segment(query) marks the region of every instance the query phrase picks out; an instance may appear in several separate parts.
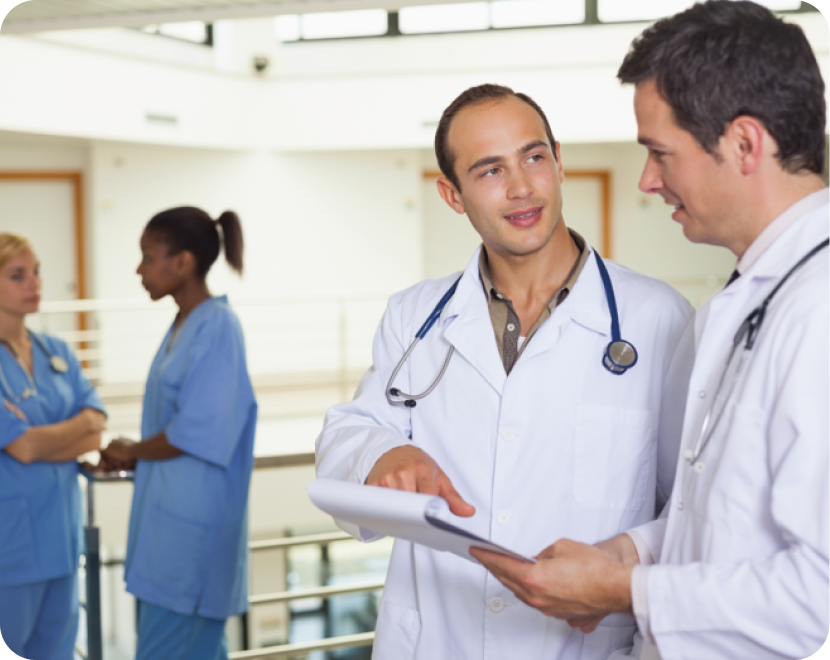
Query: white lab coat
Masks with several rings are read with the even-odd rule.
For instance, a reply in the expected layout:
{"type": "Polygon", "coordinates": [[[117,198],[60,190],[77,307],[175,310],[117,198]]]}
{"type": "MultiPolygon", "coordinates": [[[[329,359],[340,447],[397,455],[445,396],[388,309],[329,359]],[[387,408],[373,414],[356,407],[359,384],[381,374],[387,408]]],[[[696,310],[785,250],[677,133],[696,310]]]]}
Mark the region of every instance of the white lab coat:
{"type": "MultiPolygon", "coordinates": [[[[458,275],[423,282],[392,297],[375,337],[372,368],[365,374],[354,400],[331,408],[317,442],[317,475],[362,484],[378,458],[390,449],[411,443],[430,453],[477,512],[472,521],[473,532],[525,554],[535,554],[562,536],[592,543],[654,518],[655,508],[665,500],[672,486],[689,364],[671,368],[683,373],[672,387],[666,383],[676,345],[692,314],[691,306],[669,285],[607,262],[618,303],[622,335],[639,349],[639,361],[626,375],[612,375],[600,364],[611,334],[608,304],[593,254],[588,260],[572,292],[533,336],[508,378],[500,359],[480,278],[478,249],[441,317],[399,373],[394,386],[412,394],[424,391],[436,376],[451,345],[457,350],[435,391],[412,408],[388,405],[384,394],[388,378],[424,320],[458,275]]],[[[524,605],[477,563],[402,541],[395,543],[377,624],[374,657],[379,660],[605,659],[615,649],[629,644],[634,630],[633,616],[611,616],[589,637],[524,605]]],[[[359,537],[358,528],[340,521],[340,527],[359,537]]]]}
{"type": "MultiPolygon", "coordinates": [[[[791,278],[772,301],[752,355],[747,358],[720,422],[700,458],[706,469],[698,474],[681,457],[667,517],[637,529],[661,564],[647,568],[649,625],[662,660],[712,660],[804,658],[819,648],[828,633],[828,400],[828,343],[828,252],[825,248],[791,278]]],[[[828,236],[828,204],[798,219],[735,283],[716,295],[699,311],[694,326],[697,355],[689,389],[683,433],[683,449],[694,447],[709,400],[714,396],[732,339],[741,323],[798,260],[828,236]]]]}

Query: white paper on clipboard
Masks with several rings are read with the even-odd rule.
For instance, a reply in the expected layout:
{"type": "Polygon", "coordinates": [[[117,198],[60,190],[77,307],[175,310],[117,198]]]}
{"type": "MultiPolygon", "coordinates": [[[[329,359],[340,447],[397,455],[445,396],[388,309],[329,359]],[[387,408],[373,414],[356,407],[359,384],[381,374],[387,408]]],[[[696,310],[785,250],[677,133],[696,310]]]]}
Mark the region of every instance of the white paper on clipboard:
{"type": "Polygon", "coordinates": [[[449,510],[447,502],[441,497],[326,479],[316,479],[308,488],[308,494],[312,502],[323,511],[334,517],[357,525],[364,530],[413,542],[441,551],[450,552],[471,561],[478,563],[468,552],[471,546],[494,551],[526,562],[535,563],[536,560],[489,541],[464,529],[464,518],[453,515],[449,510]]]}

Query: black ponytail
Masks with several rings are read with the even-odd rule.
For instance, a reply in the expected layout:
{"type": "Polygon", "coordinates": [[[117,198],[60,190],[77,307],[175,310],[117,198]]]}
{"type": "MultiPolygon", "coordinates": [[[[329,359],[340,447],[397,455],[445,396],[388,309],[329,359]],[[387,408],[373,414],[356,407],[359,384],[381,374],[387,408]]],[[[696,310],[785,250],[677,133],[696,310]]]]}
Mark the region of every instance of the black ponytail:
{"type": "Polygon", "coordinates": [[[221,227],[224,240],[224,248],[226,260],[232,269],[241,275],[243,271],[243,254],[244,244],[240,220],[234,211],[224,211],[215,222],[221,227]]]}
{"type": "Polygon", "coordinates": [[[204,278],[219,255],[220,247],[220,226],[224,237],[226,259],[232,269],[241,275],[243,268],[243,241],[241,225],[238,216],[233,211],[226,211],[214,222],[207,213],[197,207],[176,207],[156,214],[147,224],[144,231],[153,235],[168,245],[172,255],[187,250],[196,257],[198,277],[204,278]]]}

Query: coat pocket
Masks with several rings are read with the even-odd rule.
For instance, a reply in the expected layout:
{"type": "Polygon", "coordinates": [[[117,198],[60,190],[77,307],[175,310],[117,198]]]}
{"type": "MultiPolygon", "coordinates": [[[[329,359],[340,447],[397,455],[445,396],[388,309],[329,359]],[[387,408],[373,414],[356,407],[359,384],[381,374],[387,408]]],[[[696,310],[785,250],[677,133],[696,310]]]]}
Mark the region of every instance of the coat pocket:
{"type": "Polygon", "coordinates": [[[410,660],[414,658],[417,645],[420,635],[421,623],[418,611],[391,603],[386,598],[382,598],[378,616],[372,656],[373,660],[410,660]]]}
{"type": "Polygon", "coordinates": [[[637,629],[635,624],[619,626],[608,626],[600,624],[594,632],[585,635],[581,657],[585,660],[593,660],[597,658],[624,657],[629,657],[627,652],[632,646],[634,634],[637,629]]]}
{"type": "Polygon", "coordinates": [[[203,580],[203,568],[208,530],[207,526],[170,513],[156,505],[152,518],[145,519],[145,523],[138,531],[139,536],[135,554],[135,571],[148,581],[159,587],[166,593],[171,593],[188,597],[199,597],[203,580]]]}
{"type": "Polygon", "coordinates": [[[0,499],[0,571],[22,569],[31,565],[35,556],[34,547],[34,539],[31,515],[26,497],[21,495],[0,499]]]}
{"type": "Polygon", "coordinates": [[[622,510],[638,510],[646,499],[649,477],[655,462],[655,433],[652,413],[647,410],[619,408],[595,405],[579,405],[576,411],[577,420],[575,437],[574,496],[578,503],[589,509],[622,510]]]}

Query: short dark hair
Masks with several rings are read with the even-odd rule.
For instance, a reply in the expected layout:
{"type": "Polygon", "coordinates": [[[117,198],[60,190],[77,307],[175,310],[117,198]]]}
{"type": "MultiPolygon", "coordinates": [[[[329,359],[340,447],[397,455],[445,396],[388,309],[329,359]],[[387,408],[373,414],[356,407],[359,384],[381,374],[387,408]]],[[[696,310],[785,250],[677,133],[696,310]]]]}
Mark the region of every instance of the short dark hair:
{"type": "Polygon", "coordinates": [[[749,1],[709,0],[671,17],[659,21],[647,29],[634,41],[617,74],[622,83],[639,84],[653,79],[659,93],[672,109],[676,124],[691,134],[708,153],[717,156],[717,145],[729,124],[739,116],[750,116],[760,121],[778,145],[777,158],[786,171],[793,173],[805,170],[821,175],[824,165],[826,111],[823,82],[815,56],[801,28],[773,15],[768,9],[749,1]]]}
{"type": "Polygon", "coordinates": [[[195,207],[183,206],[169,209],[156,214],[147,224],[143,232],[164,243],[168,246],[170,254],[177,254],[186,251],[192,252],[196,260],[198,277],[204,278],[219,255],[221,245],[219,227],[221,227],[224,240],[225,257],[232,269],[241,275],[243,268],[243,238],[239,217],[232,211],[225,211],[214,222],[204,210],[195,207]]]}
{"type": "Polygon", "coordinates": [[[492,84],[485,84],[469,88],[460,94],[444,111],[438,124],[435,136],[435,151],[439,167],[444,176],[448,179],[460,190],[459,180],[454,170],[455,156],[450,150],[448,142],[448,134],[452,121],[459,111],[467,107],[491,101],[496,101],[512,96],[520,99],[532,107],[539,115],[543,121],[550,146],[555,158],[555,142],[549,122],[541,107],[531,98],[525,94],[515,92],[509,87],[492,84]]]}

